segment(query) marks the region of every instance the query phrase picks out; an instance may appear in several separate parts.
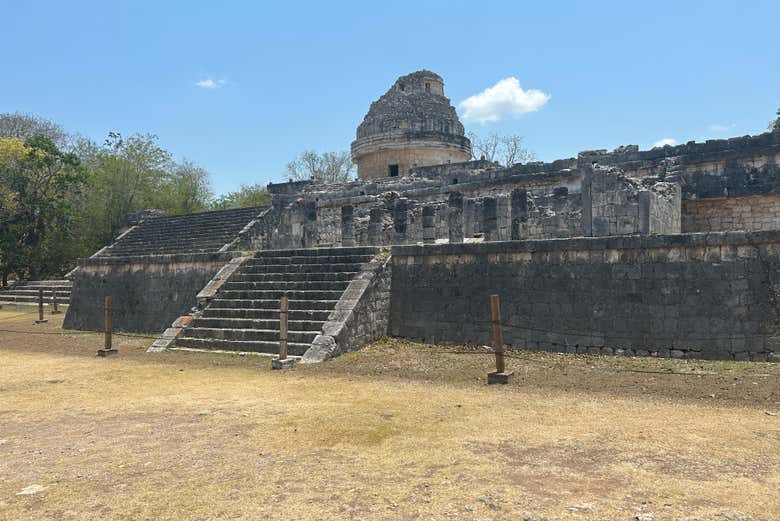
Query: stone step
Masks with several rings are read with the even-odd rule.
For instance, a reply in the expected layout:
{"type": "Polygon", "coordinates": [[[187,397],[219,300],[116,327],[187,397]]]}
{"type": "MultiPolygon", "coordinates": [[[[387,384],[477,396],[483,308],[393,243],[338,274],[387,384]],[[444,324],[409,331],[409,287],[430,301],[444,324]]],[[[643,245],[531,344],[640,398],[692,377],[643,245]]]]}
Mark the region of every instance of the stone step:
{"type": "Polygon", "coordinates": [[[126,237],[119,240],[116,245],[139,246],[143,246],[157,244],[209,244],[224,241],[228,238],[235,236],[235,233],[224,233],[226,234],[212,235],[207,237],[203,236],[191,236],[187,235],[183,236],[170,235],[157,238],[153,237],[126,237]]]}
{"type": "MultiPolygon", "coordinates": [[[[38,296],[10,295],[6,295],[0,292],[0,302],[7,303],[36,304],[38,303],[38,296]]],[[[67,305],[69,302],[69,297],[58,297],[57,301],[59,305],[67,305]]],[[[44,304],[49,306],[52,302],[51,297],[44,297],[44,304]]]]}
{"type": "Polygon", "coordinates": [[[376,255],[380,249],[375,247],[346,247],[342,248],[315,248],[303,249],[281,250],[266,250],[255,253],[256,258],[264,257],[317,256],[350,255],[376,255]]]}
{"type": "Polygon", "coordinates": [[[170,237],[157,240],[149,239],[138,239],[128,240],[122,239],[115,244],[115,248],[122,247],[132,248],[162,246],[181,246],[185,245],[204,246],[210,246],[218,244],[223,244],[236,234],[228,234],[218,237],[212,237],[208,239],[185,238],[177,239],[170,237]]]}
{"type": "Polygon", "coordinates": [[[289,264],[276,264],[258,265],[242,266],[241,271],[242,274],[273,273],[277,274],[282,273],[306,273],[315,274],[337,272],[359,272],[360,264],[351,263],[347,264],[342,263],[336,264],[325,264],[301,264],[297,265],[289,264]]]}
{"type": "MultiPolygon", "coordinates": [[[[279,331],[271,329],[242,329],[220,328],[192,327],[188,327],[184,332],[183,338],[200,338],[243,341],[252,341],[275,342],[279,342],[279,331]]],[[[287,342],[302,344],[310,344],[319,333],[318,331],[298,331],[288,330],[287,342]]]]}
{"type": "MultiPolygon", "coordinates": [[[[220,339],[190,338],[185,337],[177,339],[175,343],[176,347],[185,347],[201,349],[226,350],[240,352],[252,352],[273,354],[277,354],[279,350],[279,346],[278,341],[274,342],[258,341],[240,341],[220,339]]],[[[304,354],[311,344],[300,344],[287,342],[288,354],[295,356],[300,356],[304,354]]]]}
{"type": "Polygon", "coordinates": [[[239,226],[216,229],[207,231],[203,230],[184,229],[180,230],[173,229],[169,230],[163,230],[130,232],[120,240],[127,243],[150,241],[158,242],[164,240],[192,240],[209,241],[233,235],[242,229],[243,225],[239,226]]]}
{"type": "Polygon", "coordinates": [[[221,244],[207,247],[201,246],[187,246],[143,248],[114,248],[107,250],[104,254],[118,257],[127,256],[150,255],[159,255],[185,253],[202,253],[217,252],[225,244],[221,244]]]}
{"type": "Polygon", "coordinates": [[[215,223],[234,220],[250,220],[260,214],[266,207],[253,207],[249,208],[232,210],[219,210],[178,215],[162,216],[155,217],[148,219],[142,223],[142,225],[177,224],[186,224],[215,223]]]}
{"type": "Polygon", "coordinates": [[[45,280],[43,281],[28,281],[24,283],[20,284],[26,287],[35,287],[39,286],[50,287],[56,286],[60,287],[64,286],[71,287],[73,283],[69,280],[45,280]]]}
{"type": "MultiPolygon", "coordinates": [[[[264,299],[262,300],[218,298],[213,300],[211,305],[220,308],[235,308],[265,310],[274,310],[278,312],[280,305],[280,299],[264,299]]],[[[288,300],[288,309],[297,311],[322,310],[332,311],[339,300],[288,300]]]]}
{"type": "Polygon", "coordinates": [[[230,280],[223,287],[223,291],[228,290],[232,291],[255,290],[273,290],[284,291],[307,290],[326,290],[343,292],[349,284],[349,281],[235,281],[230,280]]]}
{"type": "Polygon", "coordinates": [[[150,218],[144,221],[144,224],[165,222],[170,223],[183,222],[187,223],[198,222],[216,222],[220,220],[227,220],[237,218],[244,218],[253,217],[260,214],[264,210],[268,208],[267,206],[256,206],[251,207],[223,210],[216,210],[186,214],[174,215],[163,215],[150,218]]]}
{"type": "Polygon", "coordinates": [[[10,290],[6,290],[0,291],[0,295],[6,294],[7,295],[32,296],[37,296],[41,289],[43,289],[44,297],[51,297],[54,291],[58,296],[69,297],[71,292],[70,289],[50,288],[28,288],[27,285],[10,290]]]}
{"type": "MultiPolygon", "coordinates": [[[[279,320],[279,309],[278,307],[271,309],[239,308],[215,307],[213,304],[204,310],[201,316],[204,318],[229,318],[279,320]]],[[[288,319],[291,321],[312,321],[323,322],[327,320],[331,314],[331,310],[326,309],[320,310],[288,310],[288,319]]]]}
{"type": "Polygon", "coordinates": [[[319,282],[330,281],[344,281],[348,282],[352,280],[357,272],[355,271],[347,271],[345,272],[315,273],[240,273],[233,275],[230,279],[231,282],[255,282],[278,281],[296,282],[305,281],[319,282]]]}
{"type": "Polygon", "coordinates": [[[285,256],[257,257],[246,261],[245,266],[278,265],[283,265],[287,264],[296,265],[302,265],[339,264],[354,264],[361,265],[371,261],[374,255],[323,255],[321,256],[285,256]]]}
{"type": "MultiPolygon", "coordinates": [[[[226,289],[219,292],[219,298],[234,300],[238,299],[243,300],[257,300],[280,299],[284,292],[280,290],[232,290],[226,289]]],[[[330,301],[337,300],[342,296],[343,290],[292,290],[287,292],[288,299],[294,300],[313,301],[330,301]]]]}
{"type": "MultiPolygon", "coordinates": [[[[192,321],[189,327],[198,328],[241,329],[254,329],[279,331],[280,322],[278,316],[274,319],[235,318],[217,317],[200,317],[192,321]]],[[[321,329],[324,321],[292,320],[288,320],[288,330],[301,331],[313,331],[318,333],[321,329]]]]}

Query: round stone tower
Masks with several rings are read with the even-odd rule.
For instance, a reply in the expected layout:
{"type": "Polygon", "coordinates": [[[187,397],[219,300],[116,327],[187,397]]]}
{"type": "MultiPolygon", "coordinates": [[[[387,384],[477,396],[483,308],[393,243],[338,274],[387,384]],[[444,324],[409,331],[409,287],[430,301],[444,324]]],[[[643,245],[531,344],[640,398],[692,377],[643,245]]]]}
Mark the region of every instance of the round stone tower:
{"type": "Polygon", "coordinates": [[[444,82],[440,76],[430,71],[422,70],[398,78],[394,84],[386,93],[373,103],[357,130],[356,139],[351,145],[352,158],[358,168],[358,178],[363,179],[406,175],[413,167],[468,161],[471,157],[471,144],[464,134],[464,129],[450,100],[444,95],[444,82]]]}

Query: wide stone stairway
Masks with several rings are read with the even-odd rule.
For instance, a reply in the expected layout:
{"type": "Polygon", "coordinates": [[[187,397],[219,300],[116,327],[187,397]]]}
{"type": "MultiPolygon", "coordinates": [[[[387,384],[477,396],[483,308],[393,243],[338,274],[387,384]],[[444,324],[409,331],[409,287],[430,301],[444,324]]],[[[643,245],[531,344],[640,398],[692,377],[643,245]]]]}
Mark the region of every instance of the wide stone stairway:
{"type": "Polygon", "coordinates": [[[199,318],[195,318],[176,341],[176,347],[228,350],[250,352],[277,353],[279,348],[279,320],[281,295],[286,292],[289,300],[288,327],[288,354],[303,355],[321,329],[349,284],[365,264],[372,260],[379,248],[359,247],[263,251],[244,263],[238,271],[230,277],[199,318]]]}
{"type": "Polygon", "coordinates": [[[201,253],[216,252],[237,237],[239,232],[251,221],[259,215],[266,207],[245,208],[205,212],[176,216],[162,216],[149,218],[130,231],[111,246],[99,253],[101,257],[109,256],[113,257],[185,253],[201,253]]]}
{"type": "Polygon", "coordinates": [[[12,288],[4,289],[0,289],[0,303],[37,304],[40,290],[43,290],[44,304],[50,305],[55,291],[58,304],[66,306],[69,302],[72,284],[70,280],[44,280],[42,281],[32,281],[22,282],[12,288]]]}

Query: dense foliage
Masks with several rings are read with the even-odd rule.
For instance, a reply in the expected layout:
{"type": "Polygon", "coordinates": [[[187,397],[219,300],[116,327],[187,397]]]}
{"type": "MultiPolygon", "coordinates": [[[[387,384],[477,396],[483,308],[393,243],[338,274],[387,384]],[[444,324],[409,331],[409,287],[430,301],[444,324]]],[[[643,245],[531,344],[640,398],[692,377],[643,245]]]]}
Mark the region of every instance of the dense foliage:
{"type": "Polygon", "coordinates": [[[76,264],[78,258],[86,257],[113,240],[123,227],[125,215],[147,209],[156,209],[170,215],[208,210],[268,204],[268,195],[261,185],[243,186],[237,191],[215,198],[211,190],[208,171],[189,161],[175,162],[170,153],[160,146],[154,134],[135,134],[127,137],[112,131],[102,145],[67,133],[57,124],[38,117],[22,114],[0,114],[0,274],[4,283],[9,278],[31,279],[62,276],[76,264]]]}

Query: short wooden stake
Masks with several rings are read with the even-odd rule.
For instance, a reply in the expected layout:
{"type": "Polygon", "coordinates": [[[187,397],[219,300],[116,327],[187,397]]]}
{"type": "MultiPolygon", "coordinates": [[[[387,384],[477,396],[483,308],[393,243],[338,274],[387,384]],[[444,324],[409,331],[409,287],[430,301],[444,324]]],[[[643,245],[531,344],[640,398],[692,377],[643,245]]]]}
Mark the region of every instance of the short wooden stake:
{"type": "Polygon", "coordinates": [[[50,313],[51,314],[60,314],[61,312],[58,308],[57,292],[56,288],[52,290],[52,309],[50,313]]]}
{"type": "Polygon", "coordinates": [[[106,296],[104,303],[104,348],[97,351],[97,355],[104,357],[116,354],[118,351],[112,347],[112,334],[113,330],[112,315],[112,296],[106,296]]]}
{"type": "Polygon", "coordinates": [[[493,346],[496,362],[496,371],[488,374],[488,384],[508,384],[512,373],[512,371],[506,371],[503,340],[500,315],[500,296],[493,294],[491,298],[492,333],[493,339],[493,346]]]}
{"type": "Polygon", "coordinates": [[[44,304],[43,302],[44,298],[43,293],[43,289],[39,289],[38,296],[38,314],[39,318],[34,322],[37,324],[45,323],[48,321],[44,317],[44,312],[43,308],[44,304]]]}
{"type": "Polygon", "coordinates": [[[280,334],[279,339],[279,354],[277,358],[272,359],[272,369],[283,369],[291,367],[294,363],[294,359],[288,359],[287,354],[288,319],[288,311],[289,305],[287,293],[283,293],[280,299],[280,309],[279,330],[280,334]]]}

